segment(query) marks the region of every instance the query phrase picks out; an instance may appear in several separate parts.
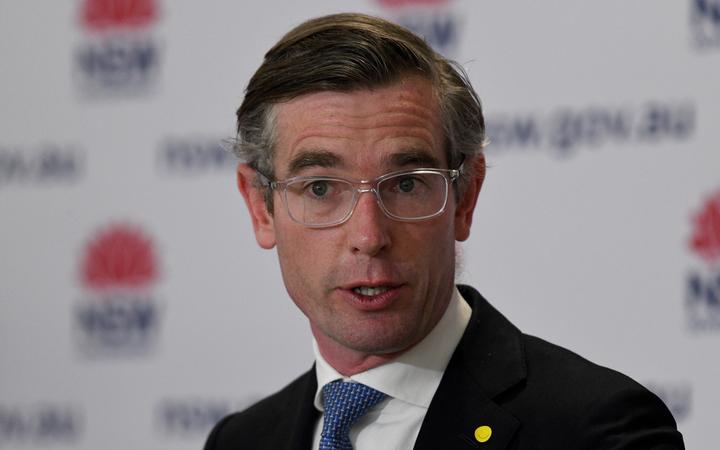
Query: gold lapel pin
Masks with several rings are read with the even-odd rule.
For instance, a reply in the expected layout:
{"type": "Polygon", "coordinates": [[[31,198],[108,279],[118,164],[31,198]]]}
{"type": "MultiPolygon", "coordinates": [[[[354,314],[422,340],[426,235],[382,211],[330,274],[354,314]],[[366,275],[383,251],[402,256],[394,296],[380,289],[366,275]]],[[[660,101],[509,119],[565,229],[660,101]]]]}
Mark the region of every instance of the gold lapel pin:
{"type": "Polygon", "coordinates": [[[492,428],[486,425],[482,425],[475,429],[474,436],[477,441],[481,443],[487,442],[490,438],[492,434],[492,428]]]}

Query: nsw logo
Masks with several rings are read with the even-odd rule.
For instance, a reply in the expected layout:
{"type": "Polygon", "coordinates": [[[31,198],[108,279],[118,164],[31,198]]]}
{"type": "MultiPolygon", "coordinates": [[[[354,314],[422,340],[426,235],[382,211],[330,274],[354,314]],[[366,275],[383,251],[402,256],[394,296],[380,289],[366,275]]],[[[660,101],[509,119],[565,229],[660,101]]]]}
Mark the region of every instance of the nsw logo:
{"type": "Polygon", "coordinates": [[[81,351],[89,356],[112,354],[133,354],[144,353],[152,349],[159,328],[160,310],[151,288],[158,278],[158,262],[151,239],[140,228],[124,224],[113,224],[99,231],[87,244],[80,266],[80,281],[88,295],[77,305],[75,313],[76,328],[81,351]]]}
{"type": "Polygon", "coordinates": [[[409,29],[426,40],[435,50],[449,57],[453,56],[459,44],[460,22],[457,14],[450,8],[451,0],[377,0],[378,4],[386,11],[392,20],[409,29]]]}
{"type": "Polygon", "coordinates": [[[76,444],[83,435],[84,427],[84,412],[76,405],[71,405],[45,402],[37,405],[16,405],[0,404],[0,448],[9,448],[15,444],[15,448],[56,448],[59,444],[64,449],[68,445],[76,444]]]}
{"type": "Polygon", "coordinates": [[[692,36],[696,46],[701,48],[706,47],[720,47],[720,0],[692,0],[690,19],[692,36]]]}
{"type": "Polygon", "coordinates": [[[227,149],[219,138],[197,136],[193,137],[172,137],[165,139],[157,150],[156,167],[160,173],[186,176],[212,173],[219,173],[226,174],[235,169],[237,165],[237,160],[233,153],[227,149]]]}
{"type": "Polygon", "coordinates": [[[91,96],[113,94],[134,94],[146,92],[152,87],[160,64],[160,47],[152,34],[152,26],[157,22],[159,15],[157,0],[83,0],[79,16],[79,22],[85,36],[84,42],[76,48],[75,63],[78,84],[82,92],[91,96]]]}
{"type": "Polygon", "coordinates": [[[694,330],[720,330],[720,189],[706,199],[699,211],[693,217],[694,228],[689,243],[690,250],[694,253],[701,264],[691,270],[687,278],[686,297],[686,310],[689,327],[694,330]]]}
{"type": "Polygon", "coordinates": [[[46,186],[71,185],[81,179],[84,171],[84,152],[78,147],[67,144],[45,144],[34,146],[6,146],[0,143],[0,189],[9,185],[39,185],[46,186]]]}

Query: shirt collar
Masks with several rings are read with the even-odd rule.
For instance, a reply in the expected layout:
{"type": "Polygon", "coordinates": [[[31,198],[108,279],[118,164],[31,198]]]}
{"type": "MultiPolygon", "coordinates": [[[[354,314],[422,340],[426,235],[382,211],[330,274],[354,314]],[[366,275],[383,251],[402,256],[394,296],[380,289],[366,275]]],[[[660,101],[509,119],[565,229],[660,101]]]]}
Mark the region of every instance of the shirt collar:
{"type": "Polygon", "coordinates": [[[318,387],[315,395],[314,404],[318,410],[323,411],[321,390],[324,385],[338,379],[359,382],[402,401],[422,407],[428,408],[436,390],[439,385],[446,367],[469,322],[472,311],[469,305],[461,296],[458,290],[454,288],[452,297],[443,315],[431,332],[416,345],[393,360],[379,366],[349,377],[344,377],[333,368],[320,354],[317,342],[313,338],[313,348],[316,360],[315,367],[318,387]]]}

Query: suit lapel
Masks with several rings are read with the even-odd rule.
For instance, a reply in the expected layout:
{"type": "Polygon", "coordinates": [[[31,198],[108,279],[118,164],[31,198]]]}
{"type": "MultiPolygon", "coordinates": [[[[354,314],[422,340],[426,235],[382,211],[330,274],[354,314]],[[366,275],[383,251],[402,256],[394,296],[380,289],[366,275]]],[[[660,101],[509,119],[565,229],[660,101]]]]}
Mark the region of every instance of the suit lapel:
{"type": "Polygon", "coordinates": [[[520,424],[514,416],[495,402],[496,398],[525,379],[526,374],[524,356],[519,331],[496,310],[474,289],[464,286],[459,286],[462,295],[471,304],[473,311],[468,327],[450,361],[439,387],[434,396],[423,423],[414,448],[418,450],[452,449],[506,449],[520,424]],[[475,439],[475,430],[481,426],[488,426],[492,431],[490,438],[482,443],[475,439]]]}

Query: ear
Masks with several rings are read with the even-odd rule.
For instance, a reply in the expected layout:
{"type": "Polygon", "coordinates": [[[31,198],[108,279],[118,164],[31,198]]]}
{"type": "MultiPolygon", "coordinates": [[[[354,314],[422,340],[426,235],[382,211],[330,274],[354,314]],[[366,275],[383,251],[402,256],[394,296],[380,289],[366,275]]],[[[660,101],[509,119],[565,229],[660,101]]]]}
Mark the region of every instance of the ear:
{"type": "Polygon", "coordinates": [[[274,219],[271,213],[267,209],[263,190],[256,183],[257,172],[246,164],[240,163],[237,169],[237,182],[238,188],[244,199],[248,208],[252,221],[257,243],[264,249],[271,249],[276,245],[274,225],[274,219]]]}
{"type": "Polygon", "coordinates": [[[455,239],[458,241],[464,241],[469,237],[473,215],[476,204],[485,176],[485,159],[483,153],[466,162],[472,165],[471,177],[466,182],[465,189],[457,204],[455,214],[455,239]]]}

